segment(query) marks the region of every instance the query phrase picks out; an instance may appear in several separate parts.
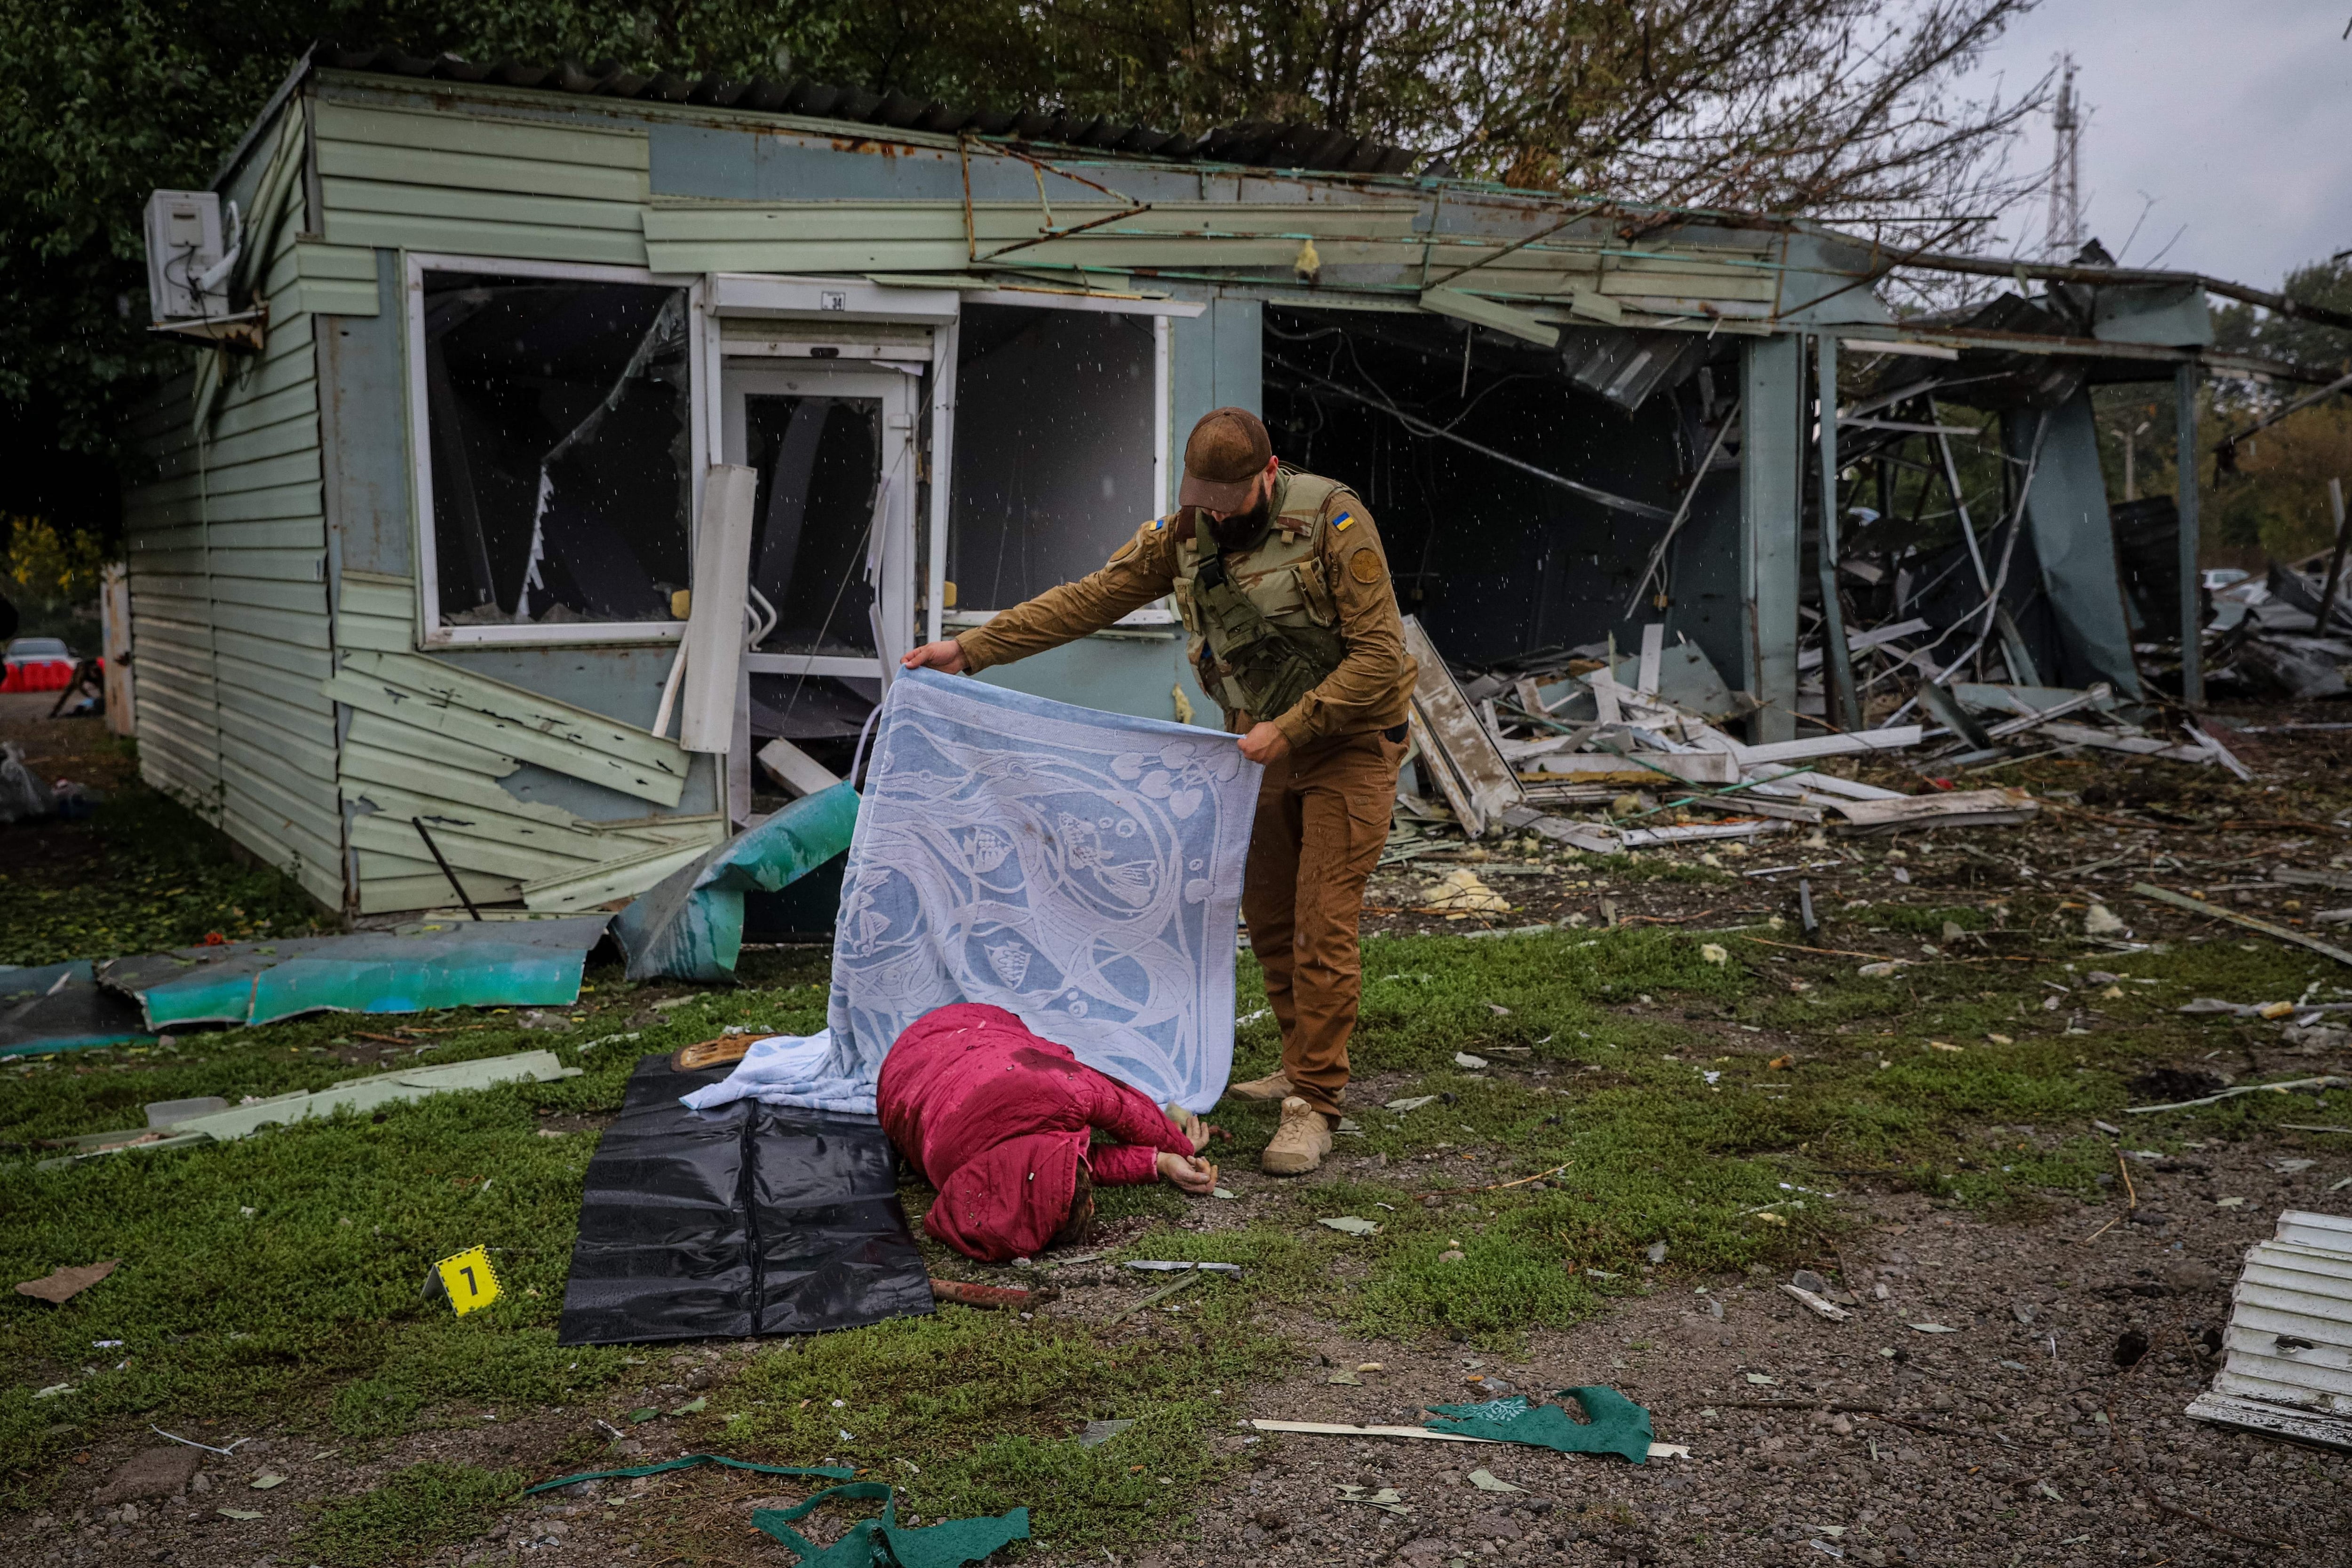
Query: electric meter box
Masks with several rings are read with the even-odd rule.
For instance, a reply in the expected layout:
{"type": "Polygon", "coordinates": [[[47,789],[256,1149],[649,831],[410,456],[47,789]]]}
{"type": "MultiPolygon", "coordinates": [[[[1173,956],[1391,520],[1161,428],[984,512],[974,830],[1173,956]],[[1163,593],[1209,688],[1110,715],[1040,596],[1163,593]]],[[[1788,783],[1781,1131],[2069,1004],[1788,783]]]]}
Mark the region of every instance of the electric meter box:
{"type": "Polygon", "coordinates": [[[217,295],[207,301],[198,279],[221,260],[223,238],[219,196],[214,192],[157,190],[152,193],[145,211],[145,241],[152,319],[158,322],[217,315],[226,309],[225,300],[217,295]]]}

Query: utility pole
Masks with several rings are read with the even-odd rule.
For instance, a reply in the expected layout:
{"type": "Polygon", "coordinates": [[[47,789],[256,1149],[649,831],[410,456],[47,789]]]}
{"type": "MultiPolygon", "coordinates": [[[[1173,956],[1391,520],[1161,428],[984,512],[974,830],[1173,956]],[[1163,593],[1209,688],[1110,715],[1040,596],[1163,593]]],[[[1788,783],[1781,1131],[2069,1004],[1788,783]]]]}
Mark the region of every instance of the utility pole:
{"type": "Polygon", "coordinates": [[[2123,443],[2123,500],[2129,502],[2138,499],[2136,475],[2136,442],[2138,435],[2147,432],[2150,422],[2144,420],[2135,428],[2121,426],[2113,427],[2111,431],[2123,443]]]}
{"type": "Polygon", "coordinates": [[[2053,111],[2054,152],[2049,183],[2046,251],[2049,258],[2057,262],[2070,259],[2081,246],[2081,211],[2079,180],[2080,104],[2074,88],[2076,68],[2070,53],[2060,57],[2061,83],[2053,111]]]}

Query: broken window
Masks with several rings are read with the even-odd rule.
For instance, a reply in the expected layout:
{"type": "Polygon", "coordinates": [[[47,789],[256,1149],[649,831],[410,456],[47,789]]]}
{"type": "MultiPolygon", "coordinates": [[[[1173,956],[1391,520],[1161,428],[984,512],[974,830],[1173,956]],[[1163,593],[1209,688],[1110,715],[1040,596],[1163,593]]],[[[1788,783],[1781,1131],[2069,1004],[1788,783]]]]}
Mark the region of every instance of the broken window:
{"type": "Polygon", "coordinates": [[[1264,317],[1264,411],[1276,454],[1286,463],[1341,481],[1361,497],[1377,520],[1402,608],[1418,615],[1448,659],[1483,664],[1543,647],[1594,643],[1620,625],[1648,555],[1664,530],[1697,450],[1675,391],[1700,360],[1680,340],[1656,344],[1633,332],[1570,329],[1556,349],[1434,316],[1374,315],[1268,307],[1264,317]]]}
{"type": "Polygon", "coordinates": [[[1158,395],[1154,319],[1110,312],[976,304],[964,307],[959,335],[947,576],[956,588],[950,603],[966,612],[1002,610],[1096,570],[1159,507],[1154,452],[1158,395]]]}
{"type": "Polygon", "coordinates": [[[876,649],[872,612],[876,593],[866,573],[882,464],[882,402],[877,397],[755,393],[744,397],[746,461],[757,473],[751,582],[776,613],[775,623],[759,645],[762,652],[873,656],[876,649]]]}
{"type": "Polygon", "coordinates": [[[421,333],[437,624],[447,627],[672,621],[672,593],[688,585],[692,474],[688,290],[645,283],[426,270],[421,272],[421,333]]]}

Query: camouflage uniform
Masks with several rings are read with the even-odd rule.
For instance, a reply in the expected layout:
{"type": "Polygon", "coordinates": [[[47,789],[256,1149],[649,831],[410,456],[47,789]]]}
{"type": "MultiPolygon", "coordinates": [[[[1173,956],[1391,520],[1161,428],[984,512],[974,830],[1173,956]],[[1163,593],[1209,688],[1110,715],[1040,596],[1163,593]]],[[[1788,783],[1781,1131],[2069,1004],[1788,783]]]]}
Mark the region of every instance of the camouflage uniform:
{"type": "Polygon", "coordinates": [[[1043,594],[956,638],[970,671],[1006,663],[1086,636],[1171,593],[1192,635],[1189,652],[1203,689],[1223,707],[1227,730],[1238,734],[1270,720],[1290,747],[1263,775],[1244,881],[1243,911],[1283,1040],[1283,1071],[1298,1097],[1335,1117],[1349,1077],[1348,1048],[1360,994],[1360,917],[1365,883],[1386,840],[1416,667],[1403,647],[1400,613],[1374,523],[1360,498],[1331,481],[1284,468],[1278,474],[1265,533],[1246,549],[1222,552],[1223,571],[1268,623],[1293,637],[1325,673],[1282,712],[1249,712],[1250,692],[1268,689],[1220,656],[1200,573],[1219,556],[1205,523],[1185,510],[1145,523],[1100,570],[1043,594]]]}

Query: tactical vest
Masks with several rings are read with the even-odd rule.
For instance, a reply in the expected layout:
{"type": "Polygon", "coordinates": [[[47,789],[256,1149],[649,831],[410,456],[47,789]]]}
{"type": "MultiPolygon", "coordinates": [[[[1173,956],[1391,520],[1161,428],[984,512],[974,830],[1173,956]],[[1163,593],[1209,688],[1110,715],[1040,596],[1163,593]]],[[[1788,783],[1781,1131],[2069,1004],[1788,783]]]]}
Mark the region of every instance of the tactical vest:
{"type": "Polygon", "coordinates": [[[1257,547],[1234,559],[1221,553],[1203,522],[1176,544],[1173,592],[1181,619],[1189,634],[1188,654],[1206,693],[1224,709],[1263,722],[1284,714],[1336,669],[1346,653],[1336,603],[1322,573],[1318,554],[1327,501],[1346,487],[1321,476],[1286,471],[1283,506],[1257,547]]]}

